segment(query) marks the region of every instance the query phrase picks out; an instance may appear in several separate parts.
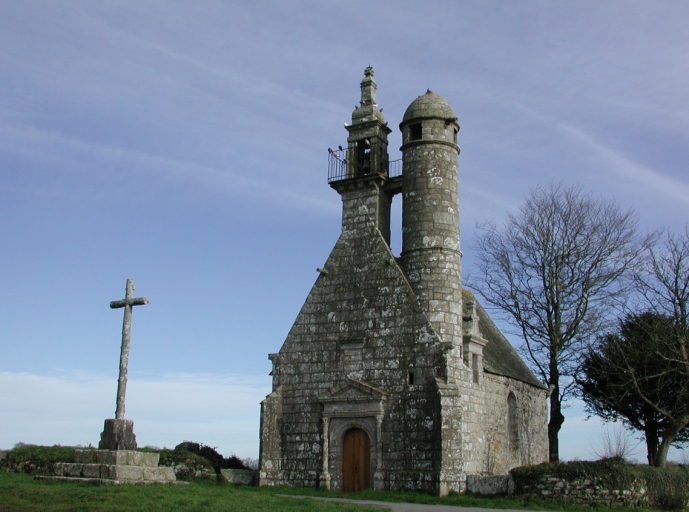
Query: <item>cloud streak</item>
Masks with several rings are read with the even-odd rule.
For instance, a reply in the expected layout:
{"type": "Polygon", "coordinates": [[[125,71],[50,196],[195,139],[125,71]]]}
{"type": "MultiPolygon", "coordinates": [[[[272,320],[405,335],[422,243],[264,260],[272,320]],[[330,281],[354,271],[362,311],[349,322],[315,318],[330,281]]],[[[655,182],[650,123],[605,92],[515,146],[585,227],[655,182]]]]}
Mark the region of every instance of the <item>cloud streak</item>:
{"type": "Polygon", "coordinates": [[[595,152],[601,160],[605,162],[610,170],[625,178],[636,182],[674,200],[689,206],[689,183],[670,178],[655,170],[633,160],[621,152],[598,141],[580,129],[571,125],[560,123],[558,128],[571,137],[582,143],[595,152]]]}
{"type": "Polygon", "coordinates": [[[548,127],[552,127],[562,133],[568,138],[574,141],[580,146],[584,146],[590,155],[602,164],[601,168],[634,182],[682,204],[689,206],[689,183],[668,177],[658,171],[636,161],[621,151],[603,143],[582,129],[572,124],[564,122],[551,116],[539,112],[523,105],[516,105],[517,109],[527,113],[548,127]]]}
{"type": "Polygon", "coordinates": [[[220,169],[189,161],[182,161],[144,153],[140,151],[106,146],[66,136],[58,132],[29,127],[22,128],[4,126],[0,128],[0,151],[16,155],[46,164],[60,163],[65,169],[73,169],[75,164],[89,162],[87,171],[92,172],[98,168],[93,165],[94,160],[106,161],[110,165],[124,166],[161,174],[170,179],[181,179],[197,183],[213,190],[221,190],[228,195],[246,197],[246,191],[251,190],[251,197],[293,209],[313,211],[320,211],[325,214],[337,214],[340,209],[339,204],[327,201],[277,185],[268,179],[252,179],[249,172],[236,172],[225,169],[220,169]]]}

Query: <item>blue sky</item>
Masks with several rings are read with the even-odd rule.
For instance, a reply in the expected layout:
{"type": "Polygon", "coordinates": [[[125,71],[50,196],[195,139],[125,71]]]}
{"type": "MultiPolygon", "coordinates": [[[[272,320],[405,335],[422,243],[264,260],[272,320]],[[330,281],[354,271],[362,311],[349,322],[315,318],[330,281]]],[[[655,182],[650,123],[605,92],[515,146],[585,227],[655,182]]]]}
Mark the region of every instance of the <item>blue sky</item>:
{"type": "MultiPolygon", "coordinates": [[[[642,229],[680,229],[689,219],[689,4],[681,2],[587,1],[461,2],[285,2],[29,1],[0,3],[0,270],[5,296],[0,318],[0,449],[18,442],[97,444],[103,421],[114,413],[122,313],[108,309],[109,301],[123,298],[126,278],[136,279],[137,296],[147,296],[151,304],[134,310],[127,409],[141,445],[172,446],[188,438],[246,457],[257,457],[259,403],[270,388],[268,352],[277,352],[340,231],[340,196],[326,185],[327,148],[343,144],[365,66],[374,66],[379,102],[392,128],[391,159],[397,158],[400,138],[397,127],[408,104],[429,88],[447,98],[459,117],[461,229],[464,274],[472,275],[474,222],[515,211],[528,189],[552,182],[574,183],[637,212],[642,229]]],[[[601,427],[577,406],[568,409],[561,442],[563,458],[588,457],[601,427]]],[[[399,253],[399,202],[394,202],[393,249],[399,253]]]]}

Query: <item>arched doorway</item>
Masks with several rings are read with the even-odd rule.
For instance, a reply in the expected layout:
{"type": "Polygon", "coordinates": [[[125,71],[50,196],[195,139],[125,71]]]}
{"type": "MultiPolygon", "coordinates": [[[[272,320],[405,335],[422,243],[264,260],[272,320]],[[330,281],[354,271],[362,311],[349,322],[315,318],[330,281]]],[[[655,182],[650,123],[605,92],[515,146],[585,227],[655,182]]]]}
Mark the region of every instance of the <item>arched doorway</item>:
{"type": "Polygon", "coordinates": [[[353,428],[346,432],[343,444],[343,492],[358,492],[370,488],[370,440],[368,435],[363,429],[357,428],[353,428]]]}

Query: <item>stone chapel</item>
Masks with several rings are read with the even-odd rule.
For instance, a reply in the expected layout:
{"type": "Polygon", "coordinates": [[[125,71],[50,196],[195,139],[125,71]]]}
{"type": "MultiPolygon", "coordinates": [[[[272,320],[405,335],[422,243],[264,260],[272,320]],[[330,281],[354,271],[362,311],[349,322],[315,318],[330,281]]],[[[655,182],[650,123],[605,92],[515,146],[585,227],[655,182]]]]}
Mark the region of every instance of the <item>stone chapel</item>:
{"type": "Polygon", "coordinates": [[[458,175],[458,119],[447,101],[429,90],[408,106],[399,127],[402,133],[401,161],[389,162],[387,136],[391,132],[377,104],[373,69],[368,67],[361,82],[361,104],[353,111],[346,148],[329,152],[329,185],[343,198],[342,232],[278,353],[268,355],[272,363],[273,392],[261,403],[260,485],[322,486],[342,491],[416,489],[444,495],[450,491],[465,492],[468,475],[505,474],[511,467],[547,461],[547,389],[531,372],[470,291],[461,287],[458,175]],[[396,258],[390,248],[391,198],[400,192],[402,199],[402,253],[396,258]]]}

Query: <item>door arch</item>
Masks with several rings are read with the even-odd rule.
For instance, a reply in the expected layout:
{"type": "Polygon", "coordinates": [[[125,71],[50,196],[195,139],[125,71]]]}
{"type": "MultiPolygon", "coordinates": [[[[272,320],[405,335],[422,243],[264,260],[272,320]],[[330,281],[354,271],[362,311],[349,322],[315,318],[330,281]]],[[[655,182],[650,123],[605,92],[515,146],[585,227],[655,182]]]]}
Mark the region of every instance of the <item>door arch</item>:
{"type": "Polygon", "coordinates": [[[346,431],[343,442],[343,464],[342,468],[343,476],[343,492],[358,492],[370,488],[370,440],[368,435],[362,428],[354,428],[346,431]]]}

